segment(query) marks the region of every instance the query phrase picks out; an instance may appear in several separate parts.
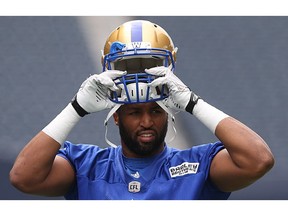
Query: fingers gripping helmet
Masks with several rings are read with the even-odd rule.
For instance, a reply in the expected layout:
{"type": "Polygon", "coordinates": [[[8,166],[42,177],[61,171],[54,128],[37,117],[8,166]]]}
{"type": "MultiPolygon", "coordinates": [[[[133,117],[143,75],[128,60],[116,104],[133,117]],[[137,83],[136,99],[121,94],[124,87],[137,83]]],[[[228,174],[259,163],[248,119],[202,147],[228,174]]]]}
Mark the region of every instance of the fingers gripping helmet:
{"type": "Polygon", "coordinates": [[[124,23],[118,27],[111,33],[106,41],[102,55],[102,59],[103,71],[110,70],[118,70],[127,71],[127,74],[118,79],[114,80],[115,84],[119,87],[120,91],[111,92],[111,96],[110,98],[113,102],[121,104],[126,104],[148,102],[162,100],[168,97],[168,90],[164,85],[153,88],[148,87],[147,84],[154,80],[156,77],[145,73],[145,69],[158,66],[170,66],[173,72],[175,68],[176,56],[177,48],[175,48],[172,40],[165,30],[158,25],[144,20],[135,20],[124,23]]]}

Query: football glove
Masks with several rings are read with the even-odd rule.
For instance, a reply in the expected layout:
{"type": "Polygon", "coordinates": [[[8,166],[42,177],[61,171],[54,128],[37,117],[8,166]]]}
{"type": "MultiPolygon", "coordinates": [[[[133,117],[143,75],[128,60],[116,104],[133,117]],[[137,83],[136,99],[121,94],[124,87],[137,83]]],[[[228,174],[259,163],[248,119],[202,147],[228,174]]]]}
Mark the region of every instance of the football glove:
{"type": "Polygon", "coordinates": [[[155,67],[148,69],[145,70],[145,72],[152,75],[158,76],[160,77],[152,81],[149,85],[150,86],[157,87],[155,86],[166,84],[169,90],[169,96],[165,99],[163,101],[164,104],[168,107],[175,110],[180,111],[186,111],[192,114],[193,109],[195,105],[200,97],[198,96],[193,92],[174,74],[169,67],[159,66],[160,67],[155,67]]]}
{"type": "Polygon", "coordinates": [[[102,110],[111,108],[115,105],[109,98],[109,94],[110,90],[115,92],[118,88],[112,79],[114,79],[121,76],[126,74],[126,71],[111,70],[107,70],[107,71],[97,74],[92,75],[83,82],[79,89],[77,93],[72,100],[72,105],[78,114],[82,117],[87,114],[97,112],[102,110]]]}

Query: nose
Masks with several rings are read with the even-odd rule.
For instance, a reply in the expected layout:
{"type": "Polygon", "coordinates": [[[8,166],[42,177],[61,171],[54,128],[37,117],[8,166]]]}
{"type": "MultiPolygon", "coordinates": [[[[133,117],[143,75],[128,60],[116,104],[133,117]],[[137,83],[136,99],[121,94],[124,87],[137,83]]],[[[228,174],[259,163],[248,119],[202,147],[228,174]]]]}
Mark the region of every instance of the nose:
{"type": "Polygon", "coordinates": [[[154,124],[153,117],[152,118],[151,114],[145,112],[141,117],[141,120],[140,125],[145,128],[149,128],[154,124]]]}

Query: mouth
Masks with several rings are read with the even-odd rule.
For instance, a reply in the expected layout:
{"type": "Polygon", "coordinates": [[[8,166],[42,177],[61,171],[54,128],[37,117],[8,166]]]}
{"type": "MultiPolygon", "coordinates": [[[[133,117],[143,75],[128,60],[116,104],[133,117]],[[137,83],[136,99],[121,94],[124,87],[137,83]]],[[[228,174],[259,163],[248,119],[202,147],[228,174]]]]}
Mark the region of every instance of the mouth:
{"type": "Polygon", "coordinates": [[[151,131],[142,131],[144,132],[140,132],[138,135],[139,139],[139,141],[144,143],[151,142],[155,139],[155,133],[151,131]]]}

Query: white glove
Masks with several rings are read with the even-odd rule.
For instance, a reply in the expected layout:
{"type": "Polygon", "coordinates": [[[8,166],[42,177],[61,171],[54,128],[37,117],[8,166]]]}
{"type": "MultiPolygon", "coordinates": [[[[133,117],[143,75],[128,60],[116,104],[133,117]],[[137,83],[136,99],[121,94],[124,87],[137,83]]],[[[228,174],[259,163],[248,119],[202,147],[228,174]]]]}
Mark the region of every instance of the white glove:
{"type": "Polygon", "coordinates": [[[118,90],[118,88],[114,82],[113,79],[120,77],[126,74],[126,71],[109,70],[98,74],[92,75],[83,82],[79,90],[75,96],[72,101],[72,105],[78,114],[82,117],[87,114],[100,111],[106,109],[112,108],[115,104],[109,98],[109,92],[118,90]]]}
{"type": "Polygon", "coordinates": [[[159,66],[160,67],[155,67],[148,69],[145,70],[146,73],[157,76],[161,76],[154,80],[149,84],[147,85],[151,86],[156,87],[156,86],[166,84],[169,90],[169,94],[168,98],[164,99],[163,102],[166,106],[175,110],[186,111],[190,112],[192,114],[193,109],[199,98],[200,97],[196,95],[173,73],[169,67],[159,66]]]}

